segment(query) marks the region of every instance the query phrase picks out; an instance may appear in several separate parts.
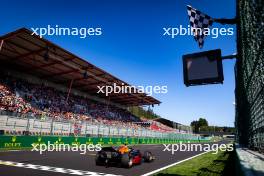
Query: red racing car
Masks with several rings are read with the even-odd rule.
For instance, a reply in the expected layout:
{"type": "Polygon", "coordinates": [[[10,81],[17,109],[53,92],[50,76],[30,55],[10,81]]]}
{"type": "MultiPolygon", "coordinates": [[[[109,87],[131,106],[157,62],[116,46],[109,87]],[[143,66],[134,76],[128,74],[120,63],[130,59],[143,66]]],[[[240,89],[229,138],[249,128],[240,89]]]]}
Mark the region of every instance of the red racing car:
{"type": "Polygon", "coordinates": [[[132,149],[134,148],[129,148],[129,151],[125,153],[120,153],[118,149],[118,147],[103,147],[101,151],[97,152],[95,160],[96,164],[96,165],[100,165],[109,166],[114,164],[119,166],[129,168],[133,166],[134,165],[138,165],[142,163],[143,162],[150,162],[154,160],[155,158],[153,154],[149,151],[145,151],[143,154],[138,150],[132,149]]]}

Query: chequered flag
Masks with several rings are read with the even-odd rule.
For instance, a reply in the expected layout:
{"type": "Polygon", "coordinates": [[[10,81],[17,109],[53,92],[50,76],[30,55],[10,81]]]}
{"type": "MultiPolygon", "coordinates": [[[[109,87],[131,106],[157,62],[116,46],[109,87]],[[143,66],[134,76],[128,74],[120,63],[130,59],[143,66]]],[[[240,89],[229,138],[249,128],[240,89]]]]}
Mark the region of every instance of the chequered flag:
{"type": "Polygon", "coordinates": [[[209,29],[212,26],[213,20],[211,17],[205,14],[200,11],[195,9],[192,7],[188,5],[187,6],[187,10],[190,22],[190,26],[192,30],[195,40],[197,41],[200,48],[202,48],[204,43],[204,38],[206,37],[206,33],[205,31],[209,29]]]}

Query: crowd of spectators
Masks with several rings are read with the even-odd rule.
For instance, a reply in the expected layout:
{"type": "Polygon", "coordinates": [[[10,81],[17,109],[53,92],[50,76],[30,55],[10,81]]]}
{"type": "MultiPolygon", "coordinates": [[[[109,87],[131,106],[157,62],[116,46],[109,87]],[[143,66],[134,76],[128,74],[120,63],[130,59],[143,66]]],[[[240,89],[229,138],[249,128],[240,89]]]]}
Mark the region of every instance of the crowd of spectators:
{"type": "Polygon", "coordinates": [[[162,132],[174,132],[177,130],[175,129],[174,129],[159,122],[154,120],[143,118],[140,119],[144,122],[142,123],[148,124],[147,127],[148,125],[149,129],[162,132]]]}
{"type": "MultiPolygon", "coordinates": [[[[124,109],[113,106],[109,104],[105,104],[94,101],[71,93],[67,101],[67,93],[56,89],[52,87],[49,87],[43,84],[34,84],[22,79],[14,78],[14,77],[1,74],[0,79],[0,110],[4,111],[15,112],[21,114],[26,114],[31,116],[31,117],[44,119],[49,118],[56,120],[85,121],[90,121],[94,123],[102,123],[108,125],[138,128],[141,121],[141,119],[133,115],[128,111],[124,109]]],[[[165,125],[154,123],[148,127],[154,130],[162,131],[169,131],[168,126],[166,129],[165,125]]]]}
{"type": "Polygon", "coordinates": [[[0,110],[14,112],[22,114],[27,114],[33,117],[46,118],[52,118],[56,120],[88,120],[92,121],[96,123],[102,123],[112,125],[122,125],[133,126],[138,127],[132,122],[137,122],[141,120],[134,116],[129,112],[123,109],[107,104],[96,102],[92,100],[71,94],[67,102],[66,99],[67,93],[57,90],[54,88],[45,86],[44,84],[32,84],[27,81],[9,76],[5,75],[0,75],[0,110]]]}
{"type": "Polygon", "coordinates": [[[159,122],[153,121],[152,122],[150,126],[151,131],[152,130],[166,132],[170,132],[175,131],[175,130],[159,122]]]}

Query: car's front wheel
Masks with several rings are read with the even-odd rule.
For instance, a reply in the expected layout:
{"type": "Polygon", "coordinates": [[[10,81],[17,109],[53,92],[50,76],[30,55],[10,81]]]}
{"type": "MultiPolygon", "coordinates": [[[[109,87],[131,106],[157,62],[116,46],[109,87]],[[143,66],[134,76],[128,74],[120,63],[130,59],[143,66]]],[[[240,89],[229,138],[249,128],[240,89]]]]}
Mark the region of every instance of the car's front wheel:
{"type": "Polygon", "coordinates": [[[106,153],[104,152],[99,152],[96,154],[95,161],[97,166],[100,166],[106,164],[106,162],[105,162],[107,159],[106,153]]]}

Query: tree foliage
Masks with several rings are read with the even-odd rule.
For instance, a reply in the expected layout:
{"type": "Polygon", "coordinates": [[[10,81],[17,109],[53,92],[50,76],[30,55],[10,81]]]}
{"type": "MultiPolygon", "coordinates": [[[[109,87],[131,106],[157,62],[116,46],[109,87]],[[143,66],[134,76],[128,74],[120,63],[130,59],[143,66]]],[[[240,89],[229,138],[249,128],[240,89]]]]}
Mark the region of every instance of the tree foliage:
{"type": "Polygon", "coordinates": [[[191,122],[191,126],[192,126],[194,132],[197,133],[199,132],[201,127],[203,126],[207,127],[205,126],[208,126],[208,121],[207,120],[203,118],[199,118],[199,120],[195,120],[191,122]]]}
{"type": "Polygon", "coordinates": [[[213,126],[209,126],[208,122],[207,120],[203,118],[199,118],[199,120],[195,120],[191,122],[191,125],[194,133],[205,132],[228,132],[233,133],[235,132],[235,128],[233,127],[225,127],[213,126]]]}

